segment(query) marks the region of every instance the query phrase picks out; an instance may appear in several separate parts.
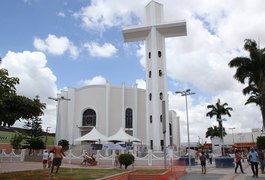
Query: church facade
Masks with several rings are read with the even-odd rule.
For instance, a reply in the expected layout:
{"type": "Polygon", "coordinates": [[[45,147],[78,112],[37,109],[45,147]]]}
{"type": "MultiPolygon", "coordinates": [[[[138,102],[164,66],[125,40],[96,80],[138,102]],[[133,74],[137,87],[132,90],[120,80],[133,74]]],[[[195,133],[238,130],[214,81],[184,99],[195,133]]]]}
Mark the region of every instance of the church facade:
{"type": "MultiPolygon", "coordinates": [[[[153,123],[152,119],[146,118],[146,90],[137,88],[137,84],[133,87],[125,87],[125,85],[117,86],[112,86],[109,84],[104,85],[92,85],[83,87],[78,89],[74,88],[69,88],[65,91],[63,91],[58,96],[58,101],[57,110],[58,110],[56,134],[56,140],[64,139],[68,140],[70,145],[77,145],[81,143],[73,141],[91,131],[93,127],[106,136],[111,136],[117,132],[121,127],[129,134],[141,140],[143,145],[145,145],[149,148],[155,150],[162,150],[163,144],[163,139],[159,139],[160,143],[160,146],[154,146],[153,141],[154,141],[153,137],[148,137],[147,132],[153,131],[153,123]],[[67,101],[63,99],[70,99],[67,101]]],[[[169,111],[167,114],[167,122],[168,130],[166,133],[167,144],[178,148],[180,145],[179,120],[174,111],[169,111]]],[[[161,128],[158,132],[162,138],[164,136],[161,128]]],[[[162,120],[158,123],[162,124],[162,120]]]]}

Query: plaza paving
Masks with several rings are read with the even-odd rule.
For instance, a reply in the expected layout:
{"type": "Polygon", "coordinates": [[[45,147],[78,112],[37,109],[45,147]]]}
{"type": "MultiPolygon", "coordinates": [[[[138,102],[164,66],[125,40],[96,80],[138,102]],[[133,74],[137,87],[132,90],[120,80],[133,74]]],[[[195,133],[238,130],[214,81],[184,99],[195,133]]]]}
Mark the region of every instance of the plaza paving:
{"type": "Polygon", "coordinates": [[[259,176],[258,178],[254,178],[252,177],[253,173],[252,172],[251,167],[246,161],[242,163],[245,174],[242,174],[239,167],[237,170],[238,174],[235,174],[234,169],[235,168],[215,168],[215,164],[213,163],[212,165],[208,163],[207,166],[207,170],[206,174],[201,174],[201,169],[200,165],[192,166],[191,169],[188,167],[186,168],[187,172],[188,173],[184,176],[180,177],[180,180],[240,180],[259,179],[265,179],[265,174],[261,174],[259,168],[259,176]]]}
{"type": "MultiPolygon", "coordinates": [[[[252,173],[250,165],[246,162],[243,163],[243,169],[244,167],[245,174],[240,174],[242,173],[235,174],[234,172],[234,168],[215,168],[215,164],[209,165],[211,164],[207,164],[207,173],[205,174],[201,174],[201,169],[200,165],[192,166],[191,169],[188,166],[186,169],[187,172],[185,176],[180,177],[180,180],[213,180],[243,180],[256,179],[252,177],[252,173]]],[[[42,169],[42,163],[40,162],[12,162],[10,163],[0,163],[0,173],[7,172],[18,171],[31,170],[42,169]]],[[[114,168],[111,166],[112,167],[86,166],[82,166],[78,164],[70,164],[64,163],[63,162],[62,167],[73,168],[114,168]]],[[[265,174],[260,174],[260,170],[259,172],[259,177],[258,179],[263,179],[265,180],[265,174]]],[[[129,167],[130,170],[133,167],[129,167]]],[[[240,172],[240,169],[238,169],[238,172],[240,172]]],[[[139,167],[135,167],[133,168],[137,168],[139,167]]]]}

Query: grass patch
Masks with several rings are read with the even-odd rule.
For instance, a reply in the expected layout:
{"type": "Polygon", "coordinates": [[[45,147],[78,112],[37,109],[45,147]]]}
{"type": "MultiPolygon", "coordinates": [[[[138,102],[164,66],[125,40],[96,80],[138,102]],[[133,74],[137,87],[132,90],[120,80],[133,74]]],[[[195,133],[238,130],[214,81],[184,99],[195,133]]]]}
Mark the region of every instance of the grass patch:
{"type": "Polygon", "coordinates": [[[0,131],[1,134],[0,139],[0,143],[5,144],[9,144],[11,139],[15,134],[16,133],[10,132],[0,131]]]}
{"type": "MultiPolygon", "coordinates": [[[[15,136],[16,133],[15,132],[1,131],[0,132],[0,144],[10,144],[10,142],[11,138],[15,136]]],[[[55,136],[48,135],[47,138],[47,145],[54,145],[55,143],[55,136]]],[[[45,134],[44,136],[41,136],[42,141],[45,143],[46,138],[45,134]]],[[[24,141],[23,139],[22,143],[26,143],[25,139],[24,141]]]]}
{"type": "Polygon", "coordinates": [[[94,180],[100,178],[101,178],[119,173],[126,171],[122,169],[96,169],[72,168],[74,169],[66,168],[60,168],[58,174],[50,176],[49,171],[49,169],[45,169],[29,171],[22,171],[6,173],[0,173],[0,179],[24,180],[35,179],[41,180],[56,179],[62,179],[89,180],[94,180]]]}
{"type": "Polygon", "coordinates": [[[161,174],[165,172],[166,171],[168,170],[166,169],[138,169],[133,173],[136,174],[149,174],[147,175],[156,174],[161,174]]]}

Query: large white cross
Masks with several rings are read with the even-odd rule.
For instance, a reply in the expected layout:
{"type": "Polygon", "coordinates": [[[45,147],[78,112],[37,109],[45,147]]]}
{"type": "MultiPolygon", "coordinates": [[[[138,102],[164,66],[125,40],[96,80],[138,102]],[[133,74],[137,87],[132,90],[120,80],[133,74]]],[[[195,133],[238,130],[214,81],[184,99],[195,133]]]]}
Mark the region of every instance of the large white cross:
{"type": "MultiPolygon", "coordinates": [[[[142,26],[131,27],[123,29],[123,36],[125,42],[137,41],[145,40],[146,71],[146,139],[146,144],[152,147],[153,150],[159,150],[163,143],[162,122],[161,123],[162,113],[162,101],[166,101],[166,122],[168,122],[168,110],[167,87],[166,65],[165,44],[165,38],[170,37],[179,36],[183,36],[187,35],[186,26],[186,21],[167,23],[163,23],[163,5],[158,3],[152,0],[145,8],[146,14],[146,24],[142,26]]],[[[166,123],[167,126],[166,137],[169,137],[169,125],[170,124],[166,123]]],[[[166,145],[170,144],[169,143],[169,138],[167,138],[166,145]]]]}

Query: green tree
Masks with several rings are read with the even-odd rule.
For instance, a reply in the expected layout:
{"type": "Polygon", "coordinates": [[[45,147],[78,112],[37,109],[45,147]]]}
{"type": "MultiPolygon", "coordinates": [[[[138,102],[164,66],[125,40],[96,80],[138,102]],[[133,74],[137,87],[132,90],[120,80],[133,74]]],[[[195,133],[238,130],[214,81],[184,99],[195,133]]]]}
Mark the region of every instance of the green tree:
{"type": "Polygon", "coordinates": [[[29,119],[25,122],[24,127],[26,129],[25,133],[26,137],[26,140],[30,147],[30,149],[42,149],[46,146],[44,146],[44,142],[41,139],[42,135],[43,137],[42,124],[42,119],[38,117],[34,117],[33,119],[29,119]]]}
{"type": "Polygon", "coordinates": [[[265,136],[261,136],[257,137],[257,147],[261,149],[265,149],[265,136]]]}
{"type": "Polygon", "coordinates": [[[42,119],[38,117],[36,117],[33,119],[27,120],[24,125],[24,128],[27,129],[26,133],[28,137],[33,138],[38,138],[42,136],[43,136],[42,125],[42,119]]]}
{"type": "Polygon", "coordinates": [[[0,69],[0,125],[7,126],[5,125],[12,126],[17,120],[24,119],[31,119],[38,116],[43,115],[43,111],[46,107],[45,104],[41,103],[38,98],[32,100],[24,96],[18,95],[16,93],[16,85],[19,84],[19,79],[15,77],[9,77],[8,71],[5,69],[0,69]]]}
{"type": "MultiPolygon", "coordinates": [[[[214,126],[213,127],[209,127],[206,132],[205,136],[206,138],[210,137],[212,139],[214,137],[222,137],[222,130],[220,130],[220,127],[214,126]]],[[[224,127],[223,128],[223,135],[225,136],[227,134],[224,127]]]]}
{"type": "Polygon", "coordinates": [[[24,138],[23,134],[19,133],[17,133],[11,138],[10,143],[12,145],[13,149],[17,149],[21,147],[21,144],[24,138]]]}
{"type": "Polygon", "coordinates": [[[223,138],[222,131],[221,133],[223,127],[222,123],[223,121],[222,116],[225,115],[229,115],[227,116],[231,117],[231,115],[229,111],[230,111],[234,110],[230,107],[226,107],[229,105],[227,103],[221,104],[220,99],[218,99],[217,103],[212,105],[208,105],[207,108],[210,109],[212,109],[205,115],[208,116],[211,118],[215,116],[216,116],[216,119],[219,125],[219,134],[221,134],[221,139],[223,139],[223,138]]]}
{"type": "Polygon", "coordinates": [[[30,138],[32,139],[27,139],[27,141],[30,145],[30,149],[45,149],[45,145],[43,141],[39,138],[30,138]]]}
{"type": "Polygon", "coordinates": [[[247,83],[247,87],[243,89],[243,94],[246,95],[250,95],[250,96],[245,104],[254,103],[259,106],[261,111],[263,122],[262,129],[265,130],[265,48],[261,49],[257,47],[257,44],[255,40],[250,39],[246,39],[245,41],[244,48],[249,53],[249,57],[238,57],[234,58],[230,61],[228,65],[232,68],[237,68],[234,77],[236,80],[243,84],[247,83]]]}

